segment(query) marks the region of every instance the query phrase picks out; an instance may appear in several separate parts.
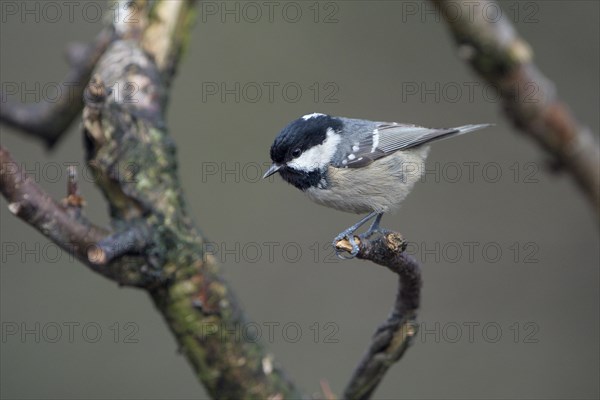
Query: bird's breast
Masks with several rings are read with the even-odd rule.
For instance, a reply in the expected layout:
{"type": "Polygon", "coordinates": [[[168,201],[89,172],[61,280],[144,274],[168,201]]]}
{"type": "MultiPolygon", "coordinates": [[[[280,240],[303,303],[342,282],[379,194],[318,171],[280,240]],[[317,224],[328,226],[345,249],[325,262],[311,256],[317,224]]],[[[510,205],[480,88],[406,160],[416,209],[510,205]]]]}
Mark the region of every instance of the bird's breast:
{"type": "Polygon", "coordinates": [[[374,211],[386,212],[396,208],[408,194],[414,185],[420,178],[424,170],[424,163],[420,153],[410,152],[398,152],[375,161],[369,165],[361,168],[342,168],[328,167],[326,179],[327,185],[321,188],[317,186],[311,187],[305,190],[309,198],[319,204],[343,211],[361,214],[374,211]]]}

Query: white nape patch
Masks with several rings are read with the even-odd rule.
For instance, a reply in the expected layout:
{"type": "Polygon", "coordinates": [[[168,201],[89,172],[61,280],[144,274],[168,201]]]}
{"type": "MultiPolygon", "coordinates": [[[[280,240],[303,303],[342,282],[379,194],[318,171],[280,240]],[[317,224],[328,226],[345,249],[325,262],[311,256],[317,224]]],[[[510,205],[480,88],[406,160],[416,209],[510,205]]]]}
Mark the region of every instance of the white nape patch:
{"type": "Polygon", "coordinates": [[[308,172],[325,168],[331,161],[336,151],[341,138],[342,137],[331,128],[327,128],[326,138],[322,144],[313,147],[307,150],[299,157],[288,162],[287,166],[297,170],[308,172]]]}
{"type": "Polygon", "coordinates": [[[353,160],[357,157],[353,154],[349,154],[348,157],[349,160],[353,160]]]}
{"type": "Polygon", "coordinates": [[[379,133],[378,129],[374,129],[372,136],[373,134],[372,140],[373,144],[372,146],[371,153],[375,152],[375,151],[379,144],[379,133]]]}
{"type": "Polygon", "coordinates": [[[306,121],[307,120],[321,116],[325,116],[325,114],[319,113],[311,113],[313,114],[309,114],[302,116],[302,119],[306,121]]]}
{"type": "Polygon", "coordinates": [[[352,148],[353,151],[356,152],[361,148],[357,145],[354,145],[352,148]]]}

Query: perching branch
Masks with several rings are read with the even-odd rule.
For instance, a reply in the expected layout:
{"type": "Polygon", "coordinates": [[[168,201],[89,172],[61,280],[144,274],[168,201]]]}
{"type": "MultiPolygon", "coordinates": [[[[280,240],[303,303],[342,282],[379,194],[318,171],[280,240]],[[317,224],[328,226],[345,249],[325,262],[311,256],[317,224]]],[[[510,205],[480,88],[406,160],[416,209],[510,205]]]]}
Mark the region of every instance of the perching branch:
{"type": "Polygon", "coordinates": [[[520,38],[504,13],[498,20],[486,18],[483,11],[495,0],[482,0],[475,2],[464,0],[431,0],[448,23],[457,43],[460,57],[464,59],[488,82],[498,88],[506,114],[520,130],[532,137],[549,154],[553,157],[554,166],[567,170],[592,203],[596,212],[600,214],[600,146],[589,129],[578,122],[566,105],[557,96],[555,85],[539,71],[532,60],[532,51],[528,44],[520,38]],[[474,4],[477,8],[474,13],[468,11],[474,4]]]}
{"type": "MultiPolygon", "coordinates": [[[[391,366],[400,359],[411,344],[419,326],[415,323],[420,300],[421,278],[420,268],[416,260],[404,253],[405,247],[405,242],[399,234],[394,232],[387,232],[373,240],[369,239],[360,241],[357,258],[370,261],[386,267],[399,276],[399,288],[393,308],[388,318],[375,332],[368,350],[361,360],[344,392],[343,399],[369,399],[391,366]]],[[[353,247],[345,240],[337,243],[338,249],[350,252],[353,247]]]]}
{"type": "MultiPolygon", "coordinates": [[[[111,26],[102,31],[91,45],[72,45],[67,50],[67,58],[71,67],[62,84],[62,95],[55,101],[42,101],[38,103],[23,104],[7,100],[12,93],[0,91],[0,97],[4,100],[0,109],[0,122],[22,131],[27,134],[44,141],[47,147],[52,148],[75,119],[79,116],[83,106],[83,91],[90,79],[92,71],[101,56],[115,37],[114,30],[111,26]]],[[[4,88],[9,89],[10,85],[6,84],[4,88]]]]}

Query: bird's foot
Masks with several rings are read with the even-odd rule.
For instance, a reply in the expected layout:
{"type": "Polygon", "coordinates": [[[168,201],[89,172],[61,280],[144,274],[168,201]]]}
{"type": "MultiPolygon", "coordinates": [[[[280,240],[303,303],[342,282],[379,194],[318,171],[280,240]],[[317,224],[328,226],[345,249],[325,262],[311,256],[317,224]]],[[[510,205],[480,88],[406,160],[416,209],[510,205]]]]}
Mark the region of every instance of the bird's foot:
{"type": "Polygon", "coordinates": [[[354,236],[354,230],[349,229],[342,232],[338,235],[334,239],[332,244],[335,251],[337,257],[341,259],[350,259],[355,258],[359,251],[359,248],[354,236]],[[347,249],[338,247],[338,243],[343,240],[346,240],[350,245],[352,249],[347,249]]]}
{"type": "Polygon", "coordinates": [[[333,246],[337,257],[341,259],[351,259],[356,257],[359,252],[359,247],[355,239],[354,232],[362,226],[366,222],[375,217],[374,222],[366,233],[358,237],[359,239],[368,237],[375,231],[379,230],[379,224],[383,214],[382,212],[373,211],[358,222],[349,228],[337,235],[333,242],[333,246]],[[345,240],[349,243],[350,247],[346,246],[338,246],[338,242],[345,240]]]}
{"type": "Polygon", "coordinates": [[[341,233],[334,239],[333,244],[337,257],[341,259],[350,259],[354,258],[358,255],[360,248],[355,238],[358,238],[359,243],[365,241],[375,235],[380,235],[384,236],[392,232],[385,229],[378,228],[376,229],[371,229],[368,231],[359,235],[355,236],[353,231],[345,231],[341,233]],[[339,245],[338,242],[345,240],[350,245],[339,245]]]}

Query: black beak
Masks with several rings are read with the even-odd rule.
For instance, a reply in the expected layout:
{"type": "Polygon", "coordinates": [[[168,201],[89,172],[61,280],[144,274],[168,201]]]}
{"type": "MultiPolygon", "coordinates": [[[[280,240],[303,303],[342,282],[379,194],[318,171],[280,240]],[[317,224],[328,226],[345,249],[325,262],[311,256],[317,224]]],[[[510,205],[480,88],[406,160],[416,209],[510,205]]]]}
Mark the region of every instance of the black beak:
{"type": "Polygon", "coordinates": [[[264,179],[274,174],[279,171],[282,167],[281,165],[276,165],[278,164],[273,163],[266,172],[263,176],[263,180],[264,179]]]}

